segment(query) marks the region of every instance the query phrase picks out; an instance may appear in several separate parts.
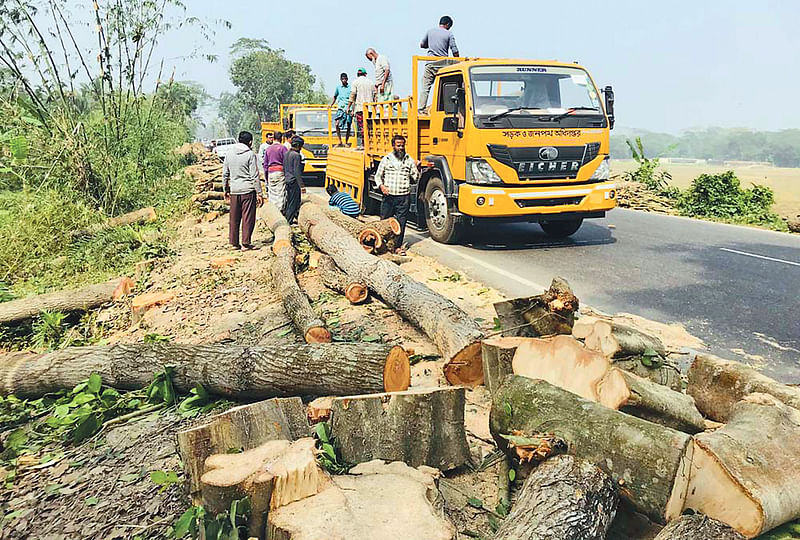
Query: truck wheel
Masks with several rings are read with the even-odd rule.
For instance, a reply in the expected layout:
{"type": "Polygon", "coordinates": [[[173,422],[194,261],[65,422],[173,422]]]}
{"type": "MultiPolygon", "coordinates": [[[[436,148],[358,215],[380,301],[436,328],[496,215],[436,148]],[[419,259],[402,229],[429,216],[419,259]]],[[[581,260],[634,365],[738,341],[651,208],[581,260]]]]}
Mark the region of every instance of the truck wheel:
{"type": "Polygon", "coordinates": [[[583,218],[578,218],[580,219],[548,221],[543,221],[539,223],[544,232],[551,237],[560,238],[566,238],[578,231],[582,224],[583,218]]]}
{"type": "Polygon", "coordinates": [[[437,177],[432,177],[427,184],[425,193],[426,222],[431,237],[438,242],[449,244],[456,243],[463,230],[463,225],[459,216],[452,216],[448,210],[447,198],[442,180],[437,177]]]}

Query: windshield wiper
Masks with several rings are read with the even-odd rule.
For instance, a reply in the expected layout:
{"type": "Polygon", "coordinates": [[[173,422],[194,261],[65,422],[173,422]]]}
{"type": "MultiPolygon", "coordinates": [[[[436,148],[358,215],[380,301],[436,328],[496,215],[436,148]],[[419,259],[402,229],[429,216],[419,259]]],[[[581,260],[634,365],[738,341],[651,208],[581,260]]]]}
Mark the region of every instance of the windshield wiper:
{"type": "Polygon", "coordinates": [[[312,131],[320,131],[327,132],[327,127],[323,128],[319,127],[313,127],[315,128],[310,128],[299,132],[298,135],[303,135],[312,131]]]}
{"type": "Polygon", "coordinates": [[[601,112],[599,108],[593,107],[587,107],[581,106],[579,107],[571,107],[565,112],[559,115],[552,118],[552,121],[558,121],[566,117],[572,115],[576,111],[590,111],[601,112]]]}
{"type": "Polygon", "coordinates": [[[524,110],[538,110],[540,107],[514,107],[502,112],[493,115],[488,118],[489,121],[493,121],[503,117],[513,112],[524,110]]]}

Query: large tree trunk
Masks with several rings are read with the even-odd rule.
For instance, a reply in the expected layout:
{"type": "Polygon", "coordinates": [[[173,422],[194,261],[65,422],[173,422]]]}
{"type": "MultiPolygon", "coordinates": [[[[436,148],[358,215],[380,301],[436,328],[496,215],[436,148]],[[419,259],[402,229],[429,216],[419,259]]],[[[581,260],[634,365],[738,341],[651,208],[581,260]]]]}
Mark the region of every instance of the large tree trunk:
{"type": "Polygon", "coordinates": [[[200,382],[211,393],[242,399],[264,399],[272,397],[303,395],[344,395],[405,390],[410,385],[410,370],[408,356],[402,347],[376,343],[303,344],[279,342],[274,344],[246,347],[231,345],[181,345],[168,343],[136,344],[119,344],[108,346],[73,347],[47,353],[13,353],[0,357],[0,391],[24,397],[35,397],[74,386],[86,380],[93,373],[100,374],[104,383],[115,388],[131,390],[143,388],[151,382],[154,373],[161,371],[167,365],[174,366],[173,382],[179,391],[187,392],[200,382]]]}
{"type": "Polygon", "coordinates": [[[731,411],[728,424],[715,431],[696,435],[691,480],[685,505],[730,525],[747,537],[751,538],[800,516],[800,468],[797,461],[800,454],[800,411],[784,404],[771,395],[755,393],[744,397],[731,411]]]}
{"type": "Polygon", "coordinates": [[[620,371],[629,390],[629,396],[619,410],[626,413],[690,434],[698,433],[706,429],[705,420],[698,410],[692,397],[658,384],[625,371],[620,371]]]}
{"type": "Polygon", "coordinates": [[[129,294],[136,284],[131,279],[124,277],[100,284],[90,285],[79,289],[59,291],[0,303],[0,324],[4,324],[32,318],[45,311],[58,311],[67,312],[88,310],[129,294]]]}
{"type": "Polygon", "coordinates": [[[579,301],[564,278],[557,277],[552,280],[550,288],[542,294],[533,297],[521,298],[495,303],[494,307],[500,321],[503,336],[523,336],[530,337],[547,336],[559,334],[571,334],[574,321],[574,315],[579,307],[579,301]]]}
{"type": "Polygon", "coordinates": [[[281,297],[286,310],[293,322],[295,327],[307,343],[326,343],[331,341],[331,334],[322,321],[313,310],[308,299],[297,283],[294,268],[296,254],[291,239],[291,228],[286,220],[274,204],[266,202],[263,208],[262,215],[265,221],[274,234],[273,251],[276,259],[271,262],[270,268],[273,284],[281,297]]]}
{"type": "Polygon", "coordinates": [[[359,304],[365,302],[370,294],[366,284],[350,278],[342,271],[338,268],[332,258],[327,255],[321,254],[317,262],[317,270],[325,286],[344,295],[351,304],[359,304]]]}
{"type": "Polygon", "coordinates": [[[694,514],[692,515],[684,515],[668,524],[656,537],[655,540],[745,540],[744,536],[726,524],[701,514],[694,514]]]}
{"type": "Polygon", "coordinates": [[[493,540],[604,540],[617,508],[618,498],[616,487],[607,474],[589,462],[562,455],[551,458],[538,466],[526,480],[510,514],[504,519],[493,540]]]}
{"type": "Polygon", "coordinates": [[[513,451],[504,435],[520,434],[532,438],[550,434],[566,442],[570,454],[595,464],[611,476],[615,483],[621,486],[620,493],[638,511],[663,524],[681,514],[685,497],[691,460],[691,439],[688,435],[605,407],[543,381],[517,376],[510,376],[494,396],[490,416],[490,429],[499,446],[508,452],[513,451]]]}
{"type": "Polygon", "coordinates": [[[339,267],[352,278],[363,282],[404,317],[428,335],[436,345],[442,356],[448,363],[444,370],[450,384],[480,384],[483,378],[481,365],[480,344],[483,334],[477,322],[451,301],[410,277],[396,265],[366,253],[356,241],[335,225],[317,205],[306,203],[301,206],[299,223],[310,239],[323,251],[330,255],[339,267]]]}
{"type": "Polygon", "coordinates": [[[401,226],[399,222],[396,218],[391,217],[384,220],[371,222],[364,227],[358,235],[358,239],[360,244],[371,253],[378,254],[390,251],[394,251],[398,246],[396,240],[401,231],[401,226]]]}
{"type": "Polygon", "coordinates": [[[270,440],[295,440],[309,435],[309,428],[304,411],[302,400],[298,396],[289,398],[275,398],[233,408],[208,418],[206,423],[177,432],[177,445],[189,484],[189,490],[194,504],[199,504],[200,478],[205,471],[205,460],[213,454],[224,454],[233,449],[240,451],[253,449],[270,440]]]}
{"type": "Polygon", "coordinates": [[[350,463],[361,463],[376,459],[391,461],[402,461],[414,467],[425,465],[444,470],[450,470],[467,462],[470,456],[464,426],[465,388],[444,388],[413,390],[397,393],[341,397],[334,400],[331,409],[332,435],[344,461],[350,463]]]}
{"type": "Polygon", "coordinates": [[[650,351],[662,357],[666,355],[666,350],[661,340],[654,336],[649,335],[634,328],[611,321],[587,318],[586,322],[579,318],[573,329],[573,335],[579,339],[583,339],[587,348],[600,352],[609,357],[618,358],[632,356],[641,356],[650,351]]]}
{"type": "Polygon", "coordinates": [[[81,236],[91,236],[96,234],[105,229],[134,224],[139,223],[153,222],[157,219],[157,215],[153,207],[147,207],[112,218],[110,218],[102,223],[92,225],[89,228],[71,232],[74,238],[81,236]]]}
{"type": "Polygon", "coordinates": [[[705,354],[698,354],[688,372],[688,385],[687,392],[696,400],[698,407],[705,415],[718,422],[726,422],[735,404],[748,394],[755,393],[765,393],[773,396],[781,402],[800,410],[800,388],[784,385],[740,363],[705,354]]]}

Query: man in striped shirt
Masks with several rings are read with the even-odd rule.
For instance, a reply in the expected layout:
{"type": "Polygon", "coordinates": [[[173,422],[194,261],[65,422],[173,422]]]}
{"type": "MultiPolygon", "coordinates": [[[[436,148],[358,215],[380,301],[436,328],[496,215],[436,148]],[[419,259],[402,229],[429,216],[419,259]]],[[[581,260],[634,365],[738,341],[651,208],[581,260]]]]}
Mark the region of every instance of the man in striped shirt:
{"type": "Polygon", "coordinates": [[[356,217],[361,213],[358,205],[347,192],[339,192],[333,184],[329,184],[326,188],[327,193],[330,195],[329,206],[337,207],[344,214],[351,217],[356,217]]]}
{"type": "Polygon", "coordinates": [[[420,174],[418,164],[415,159],[405,152],[406,138],[399,134],[395,134],[392,139],[393,151],[382,159],[375,174],[375,181],[383,196],[380,213],[382,220],[393,216],[398,220],[401,226],[401,231],[397,238],[398,247],[396,252],[402,252],[403,238],[410,205],[410,185],[419,181],[420,174]]]}

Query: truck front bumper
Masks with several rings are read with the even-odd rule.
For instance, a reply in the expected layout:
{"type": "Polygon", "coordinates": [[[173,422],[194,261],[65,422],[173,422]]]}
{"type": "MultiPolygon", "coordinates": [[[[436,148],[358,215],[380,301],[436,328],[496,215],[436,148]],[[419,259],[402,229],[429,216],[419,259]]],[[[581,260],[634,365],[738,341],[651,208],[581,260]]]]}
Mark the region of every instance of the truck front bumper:
{"type": "Polygon", "coordinates": [[[538,215],[544,218],[548,216],[557,217],[553,214],[588,214],[601,213],[610,210],[616,206],[616,187],[613,181],[573,186],[515,187],[493,187],[463,183],[458,186],[458,209],[461,214],[477,218],[491,218],[495,217],[527,219],[534,220],[538,215]]]}
{"type": "Polygon", "coordinates": [[[326,168],[327,160],[314,160],[306,158],[303,172],[306,174],[319,173],[325,173],[326,168]]]}

